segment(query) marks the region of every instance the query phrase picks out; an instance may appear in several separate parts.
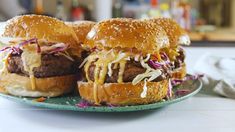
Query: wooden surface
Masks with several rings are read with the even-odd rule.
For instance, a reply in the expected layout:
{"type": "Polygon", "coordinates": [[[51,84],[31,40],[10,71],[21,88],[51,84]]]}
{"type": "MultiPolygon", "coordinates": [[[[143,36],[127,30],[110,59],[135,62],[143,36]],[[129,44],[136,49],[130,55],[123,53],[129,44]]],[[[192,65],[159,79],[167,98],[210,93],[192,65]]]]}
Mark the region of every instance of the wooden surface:
{"type": "Polygon", "coordinates": [[[231,31],[228,31],[225,30],[221,31],[217,31],[211,32],[201,33],[193,32],[189,33],[189,35],[192,41],[220,41],[227,42],[225,41],[230,42],[235,42],[235,32],[231,31]]]}

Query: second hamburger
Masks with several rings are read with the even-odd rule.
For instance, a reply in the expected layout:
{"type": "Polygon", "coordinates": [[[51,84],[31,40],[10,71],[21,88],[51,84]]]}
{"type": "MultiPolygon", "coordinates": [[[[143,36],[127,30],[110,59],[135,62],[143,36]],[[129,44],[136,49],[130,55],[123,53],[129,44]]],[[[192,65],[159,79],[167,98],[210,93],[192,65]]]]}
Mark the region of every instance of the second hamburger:
{"type": "Polygon", "coordinates": [[[169,40],[164,30],[159,26],[151,22],[146,22],[130,19],[126,19],[113,19],[104,21],[96,24],[88,34],[84,45],[88,48],[90,48],[92,52],[84,61],[81,66],[84,72],[83,80],[78,81],[78,89],[82,98],[90,102],[97,104],[129,105],[146,104],[162,100],[165,96],[170,96],[171,92],[169,88],[169,78],[170,74],[169,58],[164,54],[159,53],[161,49],[169,47],[169,40]]]}
{"type": "Polygon", "coordinates": [[[73,29],[64,24],[64,22],[54,18],[45,16],[37,15],[26,15],[15,17],[7,21],[5,30],[3,34],[0,38],[0,41],[4,42],[5,47],[1,51],[1,59],[3,67],[0,72],[0,91],[9,94],[20,96],[38,97],[42,96],[51,97],[58,96],[70,92],[76,84],[76,64],[74,58],[79,58],[81,53],[79,42],[73,29]]]}

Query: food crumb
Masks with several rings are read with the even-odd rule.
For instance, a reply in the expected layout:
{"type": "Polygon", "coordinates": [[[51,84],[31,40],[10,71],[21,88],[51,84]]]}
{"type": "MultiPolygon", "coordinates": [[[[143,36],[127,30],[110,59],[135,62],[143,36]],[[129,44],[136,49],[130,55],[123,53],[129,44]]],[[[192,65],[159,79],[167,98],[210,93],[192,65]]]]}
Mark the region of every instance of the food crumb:
{"type": "Polygon", "coordinates": [[[34,101],[39,102],[43,102],[47,99],[43,97],[39,97],[41,98],[34,99],[34,101]]]}

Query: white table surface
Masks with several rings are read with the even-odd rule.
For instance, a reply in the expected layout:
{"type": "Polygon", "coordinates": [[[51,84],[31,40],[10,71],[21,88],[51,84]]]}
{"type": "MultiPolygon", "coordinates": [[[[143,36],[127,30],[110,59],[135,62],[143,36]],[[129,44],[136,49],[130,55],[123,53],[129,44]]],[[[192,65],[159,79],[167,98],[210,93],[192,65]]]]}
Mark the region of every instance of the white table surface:
{"type": "MultiPolygon", "coordinates": [[[[63,131],[90,131],[103,132],[107,131],[114,132],[127,131],[132,132],[146,132],[150,131],[175,132],[179,131],[192,132],[199,132],[204,131],[211,132],[235,132],[235,100],[214,96],[200,94],[199,94],[186,100],[166,107],[155,110],[129,113],[92,113],[74,112],[66,111],[44,110],[12,102],[2,98],[0,98],[0,132],[19,132],[24,131],[41,132],[54,131],[58,132],[63,131]]],[[[186,48],[188,67],[193,67],[198,58],[204,54],[209,52],[223,55],[221,56],[235,57],[235,48],[197,48],[186,48]]]]}

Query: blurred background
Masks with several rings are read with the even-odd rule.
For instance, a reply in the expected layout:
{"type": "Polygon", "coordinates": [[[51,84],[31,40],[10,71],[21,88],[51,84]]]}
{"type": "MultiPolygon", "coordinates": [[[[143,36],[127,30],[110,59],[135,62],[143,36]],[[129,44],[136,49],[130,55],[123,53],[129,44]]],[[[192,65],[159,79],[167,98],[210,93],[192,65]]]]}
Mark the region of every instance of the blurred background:
{"type": "Polygon", "coordinates": [[[105,19],[119,17],[125,17],[141,19],[156,17],[167,17],[175,19],[181,26],[189,32],[192,41],[197,42],[226,42],[228,43],[235,42],[235,0],[0,0],[0,21],[5,21],[17,15],[24,14],[41,14],[56,17],[62,20],[67,21],[87,20],[98,21],[105,19]]]}

